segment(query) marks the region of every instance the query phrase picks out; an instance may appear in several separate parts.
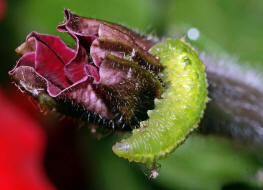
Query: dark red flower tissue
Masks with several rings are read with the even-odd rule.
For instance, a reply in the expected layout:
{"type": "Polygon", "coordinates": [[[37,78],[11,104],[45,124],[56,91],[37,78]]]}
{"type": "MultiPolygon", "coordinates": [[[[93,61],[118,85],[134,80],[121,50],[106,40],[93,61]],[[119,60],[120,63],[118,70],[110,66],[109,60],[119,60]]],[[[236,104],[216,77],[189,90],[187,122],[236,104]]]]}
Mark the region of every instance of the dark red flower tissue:
{"type": "Polygon", "coordinates": [[[2,20],[6,11],[6,9],[7,5],[5,0],[0,0],[0,22],[2,20]]]}
{"type": "Polygon", "coordinates": [[[9,74],[16,83],[18,87],[27,92],[51,109],[101,125],[110,127],[129,128],[136,127],[140,121],[147,119],[147,110],[154,108],[154,98],[160,96],[161,92],[161,82],[157,75],[162,69],[157,58],[147,52],[154,43],[142,36],[119,25],[99,20],[86,18],[75,15],[69,11],[65,10],[66,21],[57,27],[58,31],[67,33],[76,41],[76,48],[69,47],[57,36],[33,32],[28,35],[25,42],[16,49],[16,52],[22,55],[15,67],[9,74]]]}

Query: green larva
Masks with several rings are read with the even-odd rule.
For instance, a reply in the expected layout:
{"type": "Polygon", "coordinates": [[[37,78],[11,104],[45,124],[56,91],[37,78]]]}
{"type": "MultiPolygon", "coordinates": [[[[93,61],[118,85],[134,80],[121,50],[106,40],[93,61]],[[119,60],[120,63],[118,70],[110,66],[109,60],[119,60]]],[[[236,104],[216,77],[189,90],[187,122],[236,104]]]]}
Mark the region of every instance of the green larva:
{"type": "Polygon", "coordinates": [[[122,140],[114,145],[113,148],[114,153],[121,157],[128,159],[130,161],[138,162],[147,164],[151,164],[165,157],[173,151],[179,144],[183,142],[188,134],[197,127],[200,120],[203,114],[208,98],[207,84],[205,72],[205,68],[195,51],[189,46],[182,41],[173,39],[156,45],[149,52],[159,57],[160,61],[164,66],[165,68],[160,77],[161,77],[165,84],[166,88],[161,99],[155,99],[155,109],[148,112],[149,118],[148,120],[140,123],[140,128],[132,131],[132,135],[128,138],[122,140]]]}

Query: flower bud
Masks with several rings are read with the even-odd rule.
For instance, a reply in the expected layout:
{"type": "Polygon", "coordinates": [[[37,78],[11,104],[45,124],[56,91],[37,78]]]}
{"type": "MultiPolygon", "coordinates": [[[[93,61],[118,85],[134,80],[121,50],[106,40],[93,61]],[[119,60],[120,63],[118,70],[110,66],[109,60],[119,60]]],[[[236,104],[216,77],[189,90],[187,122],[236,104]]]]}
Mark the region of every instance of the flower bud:
{"type": "Polygon", "coordinates": [[[122,26],[104,21],[76,16],[65,9],[66,21],[56,28],[61,32],[65,32],[72,36],[76,43],[76,49],[69,48],[59,37],[46,34],[41,34],[34,32],[28,35],[26,42],[17,48],[16,52],[23,55],[18,61],[14,69],[9,73],[18,86],[33,96],[51,109],[98,124],[110,127],[120,127],[129,129],[138,126],[139,122],[148,118],[147,114],[147,110],[154,108],[154,98],[160,97],[161,93],[162,87],[158,74],[162,69],[157,58],[150,54],[148,50],[154,43],[146,39],[142,36],[122,26]]]}

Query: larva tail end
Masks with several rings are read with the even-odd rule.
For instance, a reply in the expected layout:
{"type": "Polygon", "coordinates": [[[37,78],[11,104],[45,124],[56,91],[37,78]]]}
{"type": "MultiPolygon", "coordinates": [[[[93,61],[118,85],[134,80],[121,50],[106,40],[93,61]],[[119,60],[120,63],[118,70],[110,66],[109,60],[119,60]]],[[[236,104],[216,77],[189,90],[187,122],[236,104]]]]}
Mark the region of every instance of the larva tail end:
{"type": "Polygon", "coordinates": [[[130,157],[128,156],[130,148],[130,144],[127,142],[122,140],[121,142],[117,142],[112,148],[113,151],[117,156],[125,158],[126,158],[130,157]]]}
{"type": "Polygon", "coordinates": [[[151,164],[155,163],[154,157],[152,155],[148,155],[148,156],[143,154],[139,152],[136,153],[136,151],[129,142],[129,140],[125,139],[124,139],[119,142],[116,143],[112,148],[113,152],[119,157],[123,158],[128,159],[129,162],[134,162],[146,164],[151,164]]]}

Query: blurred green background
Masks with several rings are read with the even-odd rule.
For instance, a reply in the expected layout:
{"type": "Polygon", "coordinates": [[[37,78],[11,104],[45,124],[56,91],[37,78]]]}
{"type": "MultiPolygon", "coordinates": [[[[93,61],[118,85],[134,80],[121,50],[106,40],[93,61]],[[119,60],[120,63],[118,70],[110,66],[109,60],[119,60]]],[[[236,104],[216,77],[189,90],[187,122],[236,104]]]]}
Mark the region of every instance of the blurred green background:
{"type": "MultiPolygon", "coordinates": [[[[160,37],[174,37],[181,38],[186,36],[188,30],[192,27],[198,28],[201,37],[191,43],[200,51],[205,51],[215,55],[226,51],[229,55],[237,56],[241,63],[246,63],[263,70],[263,21],[263,0],[257,0],[124,0],[18,0],[7,0],[7,11],[0,23],[0,55],[1,59],[0,70],[0,86],[9,86],[10,84],[7,72],[14,66],[18,57],[13,50],[25,40],[26,35],[32,31],[60,35],[67,43],[71,44],[72,40],[64,34],[56,32],[56,26],[64,20],[63,9],[67,8],[79,15],[102,19],[123,24],[142,33],[151,34],[160,37]]],[[[92,137],[87,129],[81,128],[76,133],[76,141],[81,164],[85,171],[85,182],[93,184],[92,188],[97,189],[114,190],[123,189],[128,190],[153,189],[176,190],[205,190],[234,189],[261,189],[263,182],[263,169],[262,160],[246,148],[220,137],[193,135],[174,153],[167,159],[161,162],[160,176],[155,180],[150,180],[143,174],[148,172],[143,166],[128,163],[128,161],[117,158],[111,151],[111,147],[117,138],[111,136],[98,140],[92,137]]],[[[88,185],[84,186],[76,189],[88,189],[88,185]]],[[[54,185],[61,185],[53,180],[54,185]]]]}

